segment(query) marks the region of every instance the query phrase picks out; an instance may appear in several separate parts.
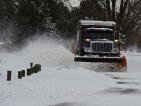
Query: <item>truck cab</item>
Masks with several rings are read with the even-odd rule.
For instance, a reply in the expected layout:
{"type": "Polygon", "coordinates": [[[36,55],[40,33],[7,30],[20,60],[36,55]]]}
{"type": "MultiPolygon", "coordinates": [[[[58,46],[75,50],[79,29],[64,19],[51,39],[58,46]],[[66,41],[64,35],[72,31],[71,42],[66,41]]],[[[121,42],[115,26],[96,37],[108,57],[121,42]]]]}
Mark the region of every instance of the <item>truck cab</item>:
{"type": "MultiPolygon", "coordinates": [[[[112,21],[100,21],[84,20],[80,20],[78,24],[76,40],[75,41],[75,46],[74,51],[75,49],[75,54],[77,57],[78,58],[75,58],[76,61],[83,60],[81,61],[85,60],[88,61],[93,59],[94,62],[98,60],[99,61],[101,62],[104,60],[100,58],[104,58],[106,60],[103,61],[105,61],[111,60],[111,57],[118,57],[117,60],[121,61],[121,44],[124,43],[121,39],[122,35],[117,31],[116,30],[116,23],[112,21]],[[109,57],[109,59],[107,60],[105,58],[105,57],[109,57]],[[77,56],[82,56],[80,57],[77,56]]],[[[113,59],[112,61],[114,61],[113,59]]]]}

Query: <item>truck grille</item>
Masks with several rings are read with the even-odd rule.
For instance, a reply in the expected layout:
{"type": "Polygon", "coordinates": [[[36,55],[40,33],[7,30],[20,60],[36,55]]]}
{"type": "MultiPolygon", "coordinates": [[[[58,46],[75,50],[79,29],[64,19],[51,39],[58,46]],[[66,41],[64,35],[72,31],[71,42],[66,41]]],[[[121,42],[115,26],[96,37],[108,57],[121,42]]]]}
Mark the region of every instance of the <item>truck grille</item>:
{"type": "Polygon", "coordinates": [[[96,43],[92,43],[92,48],[93,52],[111,52],[112,50],[112,43],[106,43],[94,42],[96,43]]]}

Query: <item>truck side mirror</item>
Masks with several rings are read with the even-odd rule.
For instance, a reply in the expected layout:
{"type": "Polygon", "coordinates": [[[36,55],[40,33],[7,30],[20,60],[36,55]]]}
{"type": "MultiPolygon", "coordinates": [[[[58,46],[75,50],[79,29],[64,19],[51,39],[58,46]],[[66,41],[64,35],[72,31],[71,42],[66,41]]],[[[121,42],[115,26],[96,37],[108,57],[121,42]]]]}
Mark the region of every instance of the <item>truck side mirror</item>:
{"type": "Polygon", "coordinates": [[[120,40],[119,41],[121,33],[117,32],[115,34],[114,40],[115,44],[119,44],[120,40]]]}
{"type": "Polygon", "coordinates": [[[126,35],[121,35],[121,41],[125,43],[126,39],[126,35]]]}
{"type": "Polygon", "coordinates": [[[126,38],[126,35],[121,35],[121,38],[126,38]]]}

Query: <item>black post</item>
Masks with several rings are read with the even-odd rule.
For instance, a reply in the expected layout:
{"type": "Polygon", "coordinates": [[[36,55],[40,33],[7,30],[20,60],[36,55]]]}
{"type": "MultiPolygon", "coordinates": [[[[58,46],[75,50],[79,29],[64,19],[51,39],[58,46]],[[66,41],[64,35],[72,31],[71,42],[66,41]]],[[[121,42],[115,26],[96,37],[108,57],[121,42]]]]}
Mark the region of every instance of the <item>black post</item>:
{"type": "Polygon", "coordinates": [[[37,70],[37,72],[41,71],[41,65],[39,64],[35,64],[35,66],[37,70]]]}
{"type": "Polygon", "coordinates": [[[35,73],[34,72],[34,68],[32,66],[31,68],[31,74],[35,73]]]}
{"type": "Polygon", "coordinates": [[[30,63],[30,68],[34,67],[33,66],[33,63],[30,63]]]}
{"type": "Polygon", "coordinates": [[[22,71],[18,71],[18,79],[22,79],[22,71]]]}
{"type": "Polygon", "coordinates": [[[12,72],[11,71],[7,71],[7,81],[11,81],[11,76],[12,72]]]}
{"type": "Polygon", "coordinates": [[[25,70],[20,71],[22,72],[22,77],[25,77],[25,70]]]}
{"type": "Polygon", "coordinates": [[[39,63],[39,71],[41,71],[41,65],[39,63]]]}
{"type": "Polygon", "coordinates": [[[34,73],[35,73],[39,72],[37,70],[37,66],[35,64],[34,69],[34,73]]]}
{"type": "Polygon", "coordinates": [[[30,69],[32,70],[32,74],[34,74],[35,70],[34,72],[35,69],[34,66],[30,69]]]}
{"type": "Polygon", "coordinates": [[[30,76],[31,74],[31,69],[29,68],[27,68],[27,76],[30,76]]]}

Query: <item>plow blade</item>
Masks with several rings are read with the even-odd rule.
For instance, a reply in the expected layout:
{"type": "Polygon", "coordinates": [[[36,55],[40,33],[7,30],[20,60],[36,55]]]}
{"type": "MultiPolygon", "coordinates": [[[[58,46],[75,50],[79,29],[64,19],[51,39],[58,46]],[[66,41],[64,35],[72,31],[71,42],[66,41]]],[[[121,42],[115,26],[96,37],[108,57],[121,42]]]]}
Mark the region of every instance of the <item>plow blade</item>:
{"type": "Polygon", "coordinates": [[[74,61],[77,62],[109,62],[107,63],[111,62],[115,62],[120,63],[122,62],[122,57],[88,57],[78,56],[80,57],[75,57],[74,61]]]}

